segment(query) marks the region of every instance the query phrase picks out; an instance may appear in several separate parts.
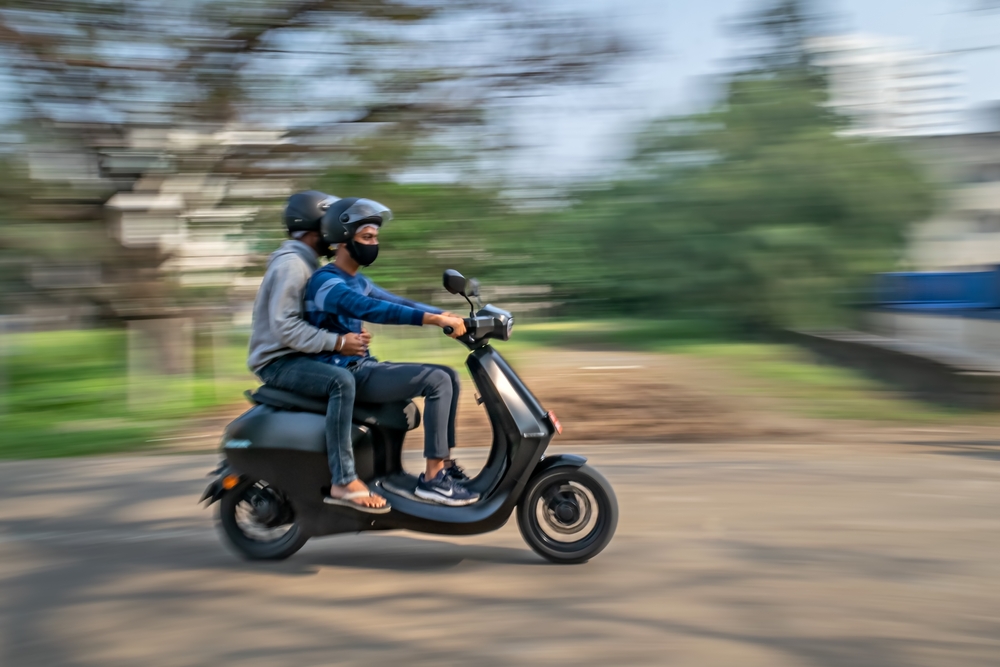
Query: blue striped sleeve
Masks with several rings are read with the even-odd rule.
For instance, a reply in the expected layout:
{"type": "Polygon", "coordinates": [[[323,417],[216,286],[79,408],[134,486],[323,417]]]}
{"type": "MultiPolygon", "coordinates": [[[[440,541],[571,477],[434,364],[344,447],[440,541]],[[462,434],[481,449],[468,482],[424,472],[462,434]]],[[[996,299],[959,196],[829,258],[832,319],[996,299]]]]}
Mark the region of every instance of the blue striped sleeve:
{"type": "Polygon", "coordinates": [[[443,310],[434,306],[410,300],[390,292],[369,281],[370,290],[369,295],[373,298],[392,303],[435,314],[440,314],[444,312],[443,310]]]}
{"type": "Polygon", "coordinates": [[[424,312],[415,308],[366,296],[351,289],[344,280],[336,276],[331,276],[318,289],[313,299],[315,305],[323,311],[379,324],[422,325],[424,312]]]}

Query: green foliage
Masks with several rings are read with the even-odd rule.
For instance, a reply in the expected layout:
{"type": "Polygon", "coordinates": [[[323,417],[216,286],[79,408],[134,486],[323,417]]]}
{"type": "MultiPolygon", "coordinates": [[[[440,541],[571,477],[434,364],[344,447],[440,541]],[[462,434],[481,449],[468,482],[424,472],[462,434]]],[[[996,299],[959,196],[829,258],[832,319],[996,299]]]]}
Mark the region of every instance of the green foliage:
{"type": "Polygon", "coordinates": [[[665,313],[717,317],[752,329],[831,324],[843,318],[840,309],[876,271],[890,269],[902,246],[907,225],[930,212],[930,192],[916,170],[886,144],[845,139],[823,125],[787,126],[780,133],[767,119],[741,108],[771,99],[781,87],[741,85],[743,101],[696,120],[706,129],[680,137],[683,147],[709,157],[692,165],[655,159],[648,153],[642,156],[642,176],[585,197],[578,210],[601,270],[598,299],[665,313]]]}
{"type": "MultiPolygon", "coordinates": [[[[553,231],[547,246],[558,249],[553,259],[567,265],[589,257],[589,275],[567,269],[562,287],[580,305],[651,316],[667,315],[717,320],[743,330],[824,326],[845,321],[844,307],[863,290],[874,272],[891,269],[902,250],[907,226],[930,213],[933,193],[918,171],[891,143],[849,138],[842,134],[845,124],[825,107],[826,85],[822,74],[810,66],[808,56],[785,53],[783,58],[758,56],[750,69],[732,74],[719,103],[707,113],[657,122],[638,138],[638,149],[627,176],[606,188],[581,193],[578,204],[553,231]],[[584,248],[559,248],[558,237],[578,240],[584,248]]],[[[791,50],[788,32],[775,29],[781,12],[764,12],[767,22],[755,24],[760,31],[777,30],[775,50],[791,50]]],[[[788,21],[801,21],[801,12],[787,17],[788,21]]],[[[802,3],[780,2],[786,10],[802,3]]]]}
{"type": "Polygon", "coordinates": [[[507,214],[494,192],[460,185],[440,184],[402,184],[355,169],[341,168],[329,172],[316,184],[316,188],[343,196],[363,196],[380,201],[392,209],[394,218],[382,231],[383,248],[378,261],[366,273],[380,284],[394,291],[425,301],[449,298],[441,291],[440,276],[445,268],[457,268],[484,277],[498,277],[489,269],[498,263],[497,248],[502,245],[505,233],[501,225],[507,214]]]}
{"type": "MultiPolygon", "coordinates": [[[[97,454],[148,448],[184,429],[186,419],[214,406],[239,404],[241,391],[257,384],[244,369],[246,340],[236,336],[219,350],[221,359],[199,359],[199,371],[187,386],[171,387],[179,392],[188,391],[193,399],[186,403],[164,403],[142,410],[129,410],[127,396],[129,383],[124,356],[124,331],[91,330],[8,336],[6,354],[0,361],[6,372],[6,391],[0,391],[0,458],[30,458],[97,454]],[[221,370],[223,377],[211,378],[212,372],[221,370]]],[[[871,420],[885,422],[961,424],[994,422],[991,414],[944,408],[889,393],[883,385],[855,371],[817,363],[809,354],[791,346],[755,343],[735,343],[719,340],[698,321],[612,319],[606,320],[561,320],[517,326],[512,340],[497,346],[514,365],[527,355],[558,348],[621,349],[682,355],[723,369],[727,392],[776,399],[776,408],[815,417],[871,420]]],[[[385,360],[448,364],[462,371],[466,390],[470,392],[463,348],[430,328],[374,327],[373,353],[385,360]]]]}
{"type": "Polygon", "coordinates": [[[912,425],[917,424],[993,424],[996,416],[990,412],[941,406],[905,396],[857,370],[820,363],[812,354],[796,346],[764,343],[713,343],[704,344],[669,344],[660,348],[723,367],[734,381],[726,388],[736,393],[774,399],[781,410],[814,418],[855,420],[912,425]]]}
{"type": "Polygon", "coordinates": [[[129,380],[126,365],[126,333],[120,330],[87,330],[5,335],[0,362],[0,375],[4,383],[0,391],[0,458],[27,458],[104,453],[149,446],[148,441],[168,434],[192,414],[219,405],[231,405],[253,381],[244,366],[246,351],[246,338],[235,337],[222,346],[219,361],[202,354],[193,377],[182,379],[159,378],[155,390],[163,399],[137,408],[128,405],[129,380]]]}
{"type": "Polygon", "coordinates": [[[846,121],[826,107],[827,81],[802,44],[814,30],[815,12],[805,0],[779,0],[766,4],[741,26],[761,47],[749,56],[745,67],[729,75],[718,103],[705,113],[656,121],[637,136],[635,156],[614,182],[588,184],[576,191],[570,208],[542,213],[516,213],[498,202],[494,193],[457,186],[399,185],[357,165],[331,173],[323,183],[339,194],[361,194],[382,200],[394,209],[397,219],[384,232],[385,255],[370,273],[391,288],[430,296],[440,270],[452,266],[497,283],[551,286],[564,314],[700,320],[711,331],[731,333],[845,324],[851,317],[847,306],[865,291],[873,273],[893,269],[902,251],[908,226],[930,213],[934,194],[916,166],[903,157],[892,142],[846,137],[846,121]]]}

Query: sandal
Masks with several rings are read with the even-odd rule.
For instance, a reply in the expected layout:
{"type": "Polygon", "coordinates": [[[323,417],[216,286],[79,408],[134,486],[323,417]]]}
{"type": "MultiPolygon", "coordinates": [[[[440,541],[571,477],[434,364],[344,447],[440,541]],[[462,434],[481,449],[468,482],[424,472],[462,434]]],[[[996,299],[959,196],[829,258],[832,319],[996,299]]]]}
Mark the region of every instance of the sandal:
{"type": "Polygon", "coordinates": [[[377,495],[369,490],[367,491],[357,491],[348,493],[338,499],[328,495],[323,498],[325,504],[347,507],[364,513],[375,514],[385,514],[391,511],[391,507],[387,501],[385,505],[381,507],[372,507],[353,502],[359,498],[372,497],[377,495]]]}

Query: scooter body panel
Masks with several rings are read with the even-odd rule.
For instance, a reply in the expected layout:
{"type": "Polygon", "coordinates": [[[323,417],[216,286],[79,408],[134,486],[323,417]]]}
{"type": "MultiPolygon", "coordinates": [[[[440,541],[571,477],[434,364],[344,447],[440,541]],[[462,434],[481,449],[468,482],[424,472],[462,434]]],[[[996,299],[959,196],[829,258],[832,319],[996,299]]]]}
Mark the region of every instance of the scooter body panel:
{"type": "Polygon", "coordinates": [[[224,432],[222,447],[225,452],[240,449],[277,449],[321,453],[326,452],[325,427],[325,419],[323,415],[308,412],[281,410],[265,405],[256,405],[228,425],[224,432]]]}
{"type": "MultiPolygon", "coordinates": [[[[221,447],[230,462],[238,469],[243,470],[234,460],[242,461],[244,466],[260,458],[269,461],[272,457],[257,453],[272,452],[277,458],[279,467],[281,458],[289,450],[321,455],[326,476],[321,486],[329,488],[330,482],[326,453],[325,416],[309,412],[281,410],[265,405],[257,405],[226,426],[221,447]]],[[[369,426],[352,424],[352,439],[355,457],[355,466],[360,478],[367,480],[376,476],[375,455],[369,426]]],[[[269,477],[259,477],[273,483],[269,477]]]]}
{"type": "Polygon", "coordinates": [[[329,512],[323,501],[323,489],[330,486],[330,476],[326,454],[291,449],[253,448],[226,449],[227,461],[234,470],[250,478],[264,480],[273,488],[278,489],[287,497],[294,511],[295,520],[306,535],[315,536],[364,530],[363,517],[355,512],[329,512]]]}

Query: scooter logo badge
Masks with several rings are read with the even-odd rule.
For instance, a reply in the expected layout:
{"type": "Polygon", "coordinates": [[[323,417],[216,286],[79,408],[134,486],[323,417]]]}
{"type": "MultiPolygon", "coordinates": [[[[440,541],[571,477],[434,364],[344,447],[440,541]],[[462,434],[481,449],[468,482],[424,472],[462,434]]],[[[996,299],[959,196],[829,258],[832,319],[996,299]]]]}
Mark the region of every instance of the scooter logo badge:
{"type": "Polygon", "coordinates": [[[224,443],[224,448],[248,448],[252,445],[251,441],[247,440],[235,440],[229,440],[224,443]]]}

